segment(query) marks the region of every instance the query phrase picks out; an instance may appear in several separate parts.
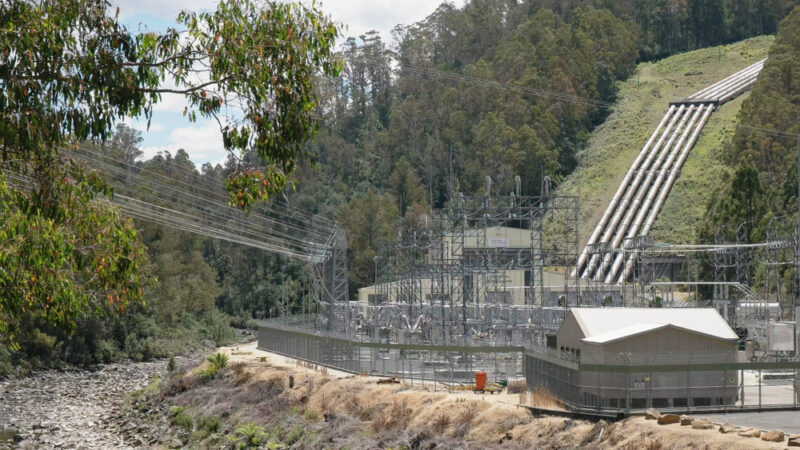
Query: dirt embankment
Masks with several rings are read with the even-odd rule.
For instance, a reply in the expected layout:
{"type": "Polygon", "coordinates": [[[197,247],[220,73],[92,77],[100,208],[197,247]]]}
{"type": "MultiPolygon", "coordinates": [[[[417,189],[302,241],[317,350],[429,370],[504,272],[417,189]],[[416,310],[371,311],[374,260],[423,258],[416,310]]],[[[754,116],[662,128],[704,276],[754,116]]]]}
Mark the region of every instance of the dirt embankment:
{"type": "Polygon", "coordinates": [[[139,396],[128,416],[161,421],[167,416],[176,432],[164,446],[216,447],[237,445],[248,442],[265,446],[270,442],[292,448],[495,448],[700,448],[717,449],[740,448],[774,448],[777,444],[713,430],[695,430],[679,424],[663,425],[638,417],[611,424],[603,422],[594,423],[559,417],[535,418],[526,409],[516,406],[517,396],[484,396],[471,393],[455,394],[433,390],[433,385],[378,384],[376,378],[338,373],[297,364],[275,355],[267,356],[251,347],[223,350],[232,356],[226,367],[210,380],[201,367],[150,388],[139,396]]]}

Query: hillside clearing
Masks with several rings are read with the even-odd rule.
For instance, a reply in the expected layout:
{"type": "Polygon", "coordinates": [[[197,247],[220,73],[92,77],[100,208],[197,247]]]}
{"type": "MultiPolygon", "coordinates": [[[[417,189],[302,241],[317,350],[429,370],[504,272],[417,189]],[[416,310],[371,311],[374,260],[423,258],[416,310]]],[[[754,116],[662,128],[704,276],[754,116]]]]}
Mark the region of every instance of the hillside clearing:
{"type": "MultiPolygon", "coordinates": [[[[580,197],[580,245],[585,244],[632,162],[667,110],[669,102],[683,98],[765,57],[774,38],[770,36],[761,36],[728,45],[703,49],[676,55],[659,61],[639,64],[634,75],[620,85],[617,104],[605,122],[594,130],[587,148],[578,155],[579,167],[558,187],[562,195],[576,195],[580,197]]],[[[729,169],[720,161],[719,154],[725,142],[732,136],[736,118],[746,94],[724,105],[713,114],[691,153],[654,226],[652,234],[657,241],[683,243],[694,242],[694,227],[702,218],[712,193],[726,177],[729,169]]]]}

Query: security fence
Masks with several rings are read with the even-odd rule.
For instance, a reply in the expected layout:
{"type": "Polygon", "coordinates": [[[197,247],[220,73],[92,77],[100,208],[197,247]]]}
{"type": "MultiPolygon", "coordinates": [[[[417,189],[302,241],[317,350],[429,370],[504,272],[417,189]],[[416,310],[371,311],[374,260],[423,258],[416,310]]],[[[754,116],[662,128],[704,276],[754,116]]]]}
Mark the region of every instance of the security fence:
{"type": "Polygon", "coordinates": [[[529,390],[545,389],[573,409],[613,412],[621,411],[628,412],[654,408],[664,411],[682,411],[788,408],[796,408],[800,402],[800,361],[742,362],[709,362],[700,355],[687,353],[683,355],[630,355],[630,360],[639,362],[614,361],[610,364],[599,364],[561,357],[553,352],[525,350],[525,373],[529,390]]]}
{"type": "Polygon", "coordinates": [[[572,410],[593,411],[606,413],[637,412],[651,407],[664,411],[682,411],[794,408],[800,403],[800,361],[742,362],[728,358],[721,361],[719,354],[705,354],[696,352],[648,354],[629,353],[599,360],[551,348],[498,345],[494,342],[471,341],[445,345],[417,339],[401,343],[316,329],[307,325],[311,323],[307,317],[293,316],[259,322],[258,348],[347,372],[399,378],[411,382],[472,383],[476,372],[486,372],[490,382],[524,377],[530,391],[546,391],[572,410]]]}
{"type": "Polygon", "coordinates": [[[331,332],[313,331],[293,326],[278,320],[260,322],[258,334],[258,348],[348,372],[400,378],[412,382],[416,380],[458,383],[474,382],[474,372],[486,372],[489,381],[499,381],[522,377],[523,348],[510,346],[440,345],[421,343],[407,343],[403,344],[365,340],[357,340],[331,332]]]}

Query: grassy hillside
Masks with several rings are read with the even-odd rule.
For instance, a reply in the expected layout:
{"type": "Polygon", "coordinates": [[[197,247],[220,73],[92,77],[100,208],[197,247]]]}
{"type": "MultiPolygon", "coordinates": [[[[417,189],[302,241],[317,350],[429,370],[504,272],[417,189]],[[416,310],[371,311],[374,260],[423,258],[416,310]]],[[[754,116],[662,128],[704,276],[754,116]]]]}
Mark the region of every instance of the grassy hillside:
{"type": "MultiPolygon", "coordinates": [[[[765,57],[774,37],[763,36],[724,46],[708,48],[673,56],[656,62],[640,64],[632,77],[621,84],[617,103],[608,119],[593,132],[586,150],[579,154],[580,167],[561,184],[559,192],[565,195],[577,195],[581,198],[580,237],[581,245],[586,242],[620,183],[630,165],[667,110],[669,102],[683,98],[765,57]]],[[[699,140],[689,157],[651,233],[657,241],[683,243],[694,241],[694,224],[699,223],[711,194],[727,175],[728,170],[719,160],[720,149],[733,134],[736,118],[745,95],[724,105],[712,115],[699,140]]]]}

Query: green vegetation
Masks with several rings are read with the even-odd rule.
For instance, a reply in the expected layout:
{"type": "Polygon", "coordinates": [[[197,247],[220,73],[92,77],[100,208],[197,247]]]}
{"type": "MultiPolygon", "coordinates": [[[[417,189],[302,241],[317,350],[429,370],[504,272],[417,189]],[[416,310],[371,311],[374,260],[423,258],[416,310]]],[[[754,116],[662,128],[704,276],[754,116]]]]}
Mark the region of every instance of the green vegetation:
{"type": "MultiPolygon", "coordinates": [[[[797,182],[797,160],[800,149],[800,126],[797,117],[800,106],[800,41],[800,6],[781,22],[775,41],[769,51],[769,57],[750,95],[742,104],[733,140],[726,145],[721,153],[722,159],[732,167],[732,175],[716,188],[707,204],[707,210],[700,228],[700,239],[704,242],[714,242],[718,229],[725,240],[733,240],[738,226],[744,222],[749,242],[761,242],[765,237],[765,231],[771,219],[782,216],[794,219],[798,213],[797,182]]],[[[763,266],[754,264],[750,275],[755,286],[763,285],[765,274],[763,266]]],[[[791,288],[793,275],[789,266],[783,266],[780,272],[785,290],[791,288]]],[[[780,224],[783,233],[792,233],[794,220],[788,220],[788,225],[780,224]]],[[[709,273],[711,268],[706,265],[703,269],[709,273]]],[[[791,294],[783,298],[791,300],[791,294]]]]}
{"type": "Polygon", "coordinates": [[[209,365],[213,367],[218,371],[226,367],[228,360],[228,356],[220,352],[214,354],[207,357],[206,360],[209,364],[209,365]]]}
{"type": "MultiPolygon", "coordinates": [[[[628,168],[667,110],[669,102],[683,98],[765,57],[773,41],[772,37],[764,36],[724,46],[704,49],[673,56],[659,61],[638,64],[636,73],[620,85],[618,102],[607,120],[592,133],[585,150],[578,154],[579,168],[565,179],[559,189],[561,193],[581,196],[580,238],[586,241],[599,220],[628,168]]],[[[721,156],[724,142],[732,137],[736,117],[744,99],[740,98],[724,105],[713,114],[686,163],[656,222],[652,233],[658,241],[683,243],[696,241],[694,230],[702,221],[706,206],[714,190],[724,182],[728,170],[721,156]]]]}
{"type": "MultiPolygon", "coordinates": [[[[177,19],[184,32],[132,33],[120,25],[103,0],[15,1],[0,3],[0,165],[26,177],[0,176],[0,376],[14,368],[173,356],[208,340],[220,345],[234,338],[229,324],[250,326],[255,319],[310,310],[303,262],[122,217],[94,198],[110,192],[103,179],[75,163],[63,163],[61,147],[80,144],[120,162],[162,174],[175,183],[197,187],[196,194],[213,182],[232,204],[243,209],[290,186],[297,188],[278,201],[340,219],[348,235],[351,290],[372,282],[378,242],[395,238],[403,226],[422,224],[431,208],[446,207],[454,193],[481,194],[487,174],[493,181],[493,192],[509,193],[520,174],[525,194],[538,194],[544,175],[550,175],[564,192],[583,195],[582,224],[593,224],[628,166],[672,100],[687,95],[763,57],[773,40],[769,36],[678,55],[654,63],[635,64],[661,55],[770,32],[796,1],[681,0],[469,1],[461,9],[445,3],[423,21],[398,28],[391,53],[376,31],[346,41],[338,54],[332,49],[339,30],[316,8],[275,1],[225,0],[214,13],[182,14],[177,19]],[[153,106],[166,91],[185,94],[187,119],[218,117],[229,158],[224,165],[195,167],[183,149],[141,162],[141,133],[114,123],[128,117],[149,117],[153,106]],[[593,100],[576,102],[532,93],[538,88],[593,100]],[[207,83],[197,83],[199,66],[207,68],[207,83]],[[243,114],[225,118],[230,102],[243,114]],[[610,112],[597,104],[617,102],[610,112]],[[512,87],[503,91],[485,80],[512,87]]],[[[720,162],[719,143],[733,132],[727,121],[747,109],[754,123],[789,130],[795,124],[770,122],[772,117],[794,117],[797,81],[791,77],[798,43],[780,36],[764,73],[772,86],[757,88],[751,99],[732,102],[716,113],[688,162],[654,232],[660,240],[687,241],[728,169],[720,162]]],[[[734,165],[754,166],[762,187],[777,181],[784,206],[791,200],[791,163],[777,143],[761,149],[740,130],[726,158],[734,165]]],[[[216,378],[224,363],[208,365],[207,378],[216,378]]],[[[168,205],[168,194],[148,192],[168,205]]]]}
{"type": "MultiPolygon", "coordinates": [[[[63,158],[62,148],[88,141],[102,144],[111,136],[115,121],[130,117],[150,117],[153,106],[166,91],[186,95],[188,118],[213,117],[219,121],[224,143],[236,163],[229,166],[226,181],[232,204],[243,208],[282,189],[299,159],[307,157],[306,141],[315,134],[318,119],[312,81],[313,75],[337,76],[340,65],[331,52],[339,30],[314,6],[244,0],[222,1],[214,13],[181,13],[177,19],[183,31],[170,28],[160,34],[150,32],[132,33],[120,24],[105,0],[49,0],[34,2],[16,0],[0,4],[0,160],[4,170],[0,180],[0,344],[11,361],[31,365],[107,361],[122,354],[143,359],[175,353],[174,347],[163,353],[156,342],[174,329],[188,330],[180,321],[202,321],[219,341],[231,333],[221,326],[212,302],[216,294],[211,273],[194,272],[195,284],[182,276],[203,267],[198,246],[185,248],[183,239],[158,246],[159,236],[139,236],[131,223],[95,197],[112,193],[99,175],[63,158]],[[154,308],[147,307],[145,298],[152,295],[153,271],[166,275],[155,290],[166,327],[155,325],[154,308]],[[229,102],[245,113],[230,120],[225,116],[229,102]],[[241,159],[246,151],[257,157],[261,164],[248,166],[241,159]],[[150,245],[150,268],[142,241],[150,245]],[[182,303],[165,300],[172,296],[183,297],[182,303]],[[180,254],[168,254],[180,244],[180,254]],[[179,288],[169,283],[180,278],[179,288]],[[174,87],[160,85],[168,79],[174,87]],[[191,308],[180,307],[201,300],[191,308]]],[[[114,149],[132,162],[137,152],[135,145],[114,149]]],[[[115,144],[137,142],[124,137],[115,144]]]]}
{"type": "MultiPolygon", "coordinates": [[[[231,439],[239,449],[258,448],[267,441],[268,437],[265,428],[254,422],[251,422],[240,426],[236,429],[231,439]]],[[[273,448],[271,445],[269,448],[273,448]]]]}

